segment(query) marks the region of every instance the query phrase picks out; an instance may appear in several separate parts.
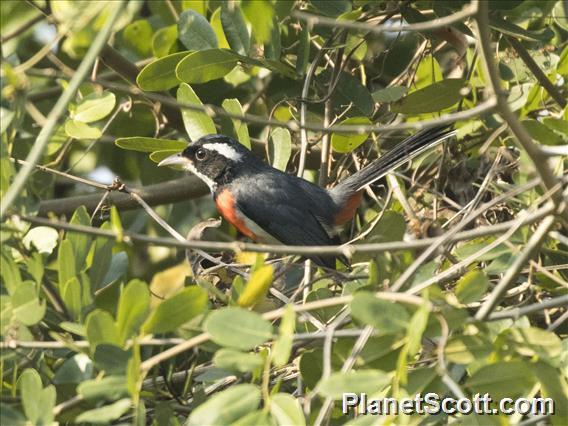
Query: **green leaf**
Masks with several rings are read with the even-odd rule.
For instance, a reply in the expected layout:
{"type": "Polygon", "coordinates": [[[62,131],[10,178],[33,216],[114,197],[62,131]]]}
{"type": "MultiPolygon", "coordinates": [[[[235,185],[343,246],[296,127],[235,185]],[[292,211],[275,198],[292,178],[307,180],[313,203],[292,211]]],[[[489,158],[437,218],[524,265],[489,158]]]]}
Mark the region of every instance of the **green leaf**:
{"type": "Polygon", "coordinates": [[[173,296],[161,302],[146,320],[142,327],[142,331],[149,334],[164,333],[176,330],[180,326],[187,322],[198,315],[204,312],[207,307],[208,299],[207,292],[201,288],[196,286],[185,288],[181,291],[173,296]]]}
{"type": "MultiPolygon", "coordinates": [[[[161,151],[156,151],[151,153],[149,156],[150,160],[156,163],[158,163],[170,156],[176,154],[180,152],[179,150],[159,150],[161,151]]],[[[184,168],[178,165],[174,165],[171,167],[183,169],[184,168]]]]}
{"type": "Polygon", "coordinates": [[[292,152],[292,144],[290,132],[286,129],[282,128],[276,128],[271,132],[268,146],[269,156],[272,166],[280,170],[285,171],[292,152]]]}
{"type": "Polygon", "coordinates": [[[161,139],[146,137],[129,137],[125,138],[120,138],[115,141],[115,144],[122,149],[144,152],[150,152],[168,150],[179,152],[187,147],[187,142],[174,140],[161,139]]]}
{"type": "Polygon", "coordinates": [[[200,14],[190,9],[181,12],[178,24],[178,37],[182,44],[189,50],[197,51],[201,50],[217,48],[218,44],[217,38],[213,29],[207,20],[200,14]]]}
{"type": "Polygon", "coordinates": [[[150,63],[143,68],[138,75],[136,80],[139,87],[145,91],[159,91],[168,90],[179,85],[180,81],[176,75],[176,68],[180,61],[190,54],[192,52],[182,51],[164,56],[150,63]]]}
{"type": "Polygon", "coordinates": [[[319,382],[318,391],[321,395],[337,400],[342,398],[344,393],[354,393],[358,394],[363,393],[372,394],[382,389],[390,383],[391,379],[390,375],[382,371],[378,370],[369,369],[367,370],[352,371],[347,373],[339,372],[332,373],[330,376],[319,382]]]}
{"type": "Polygon", "coordinates": [[[59,235],[57,231],[51,227],[39,226],[31,229],[27,232],[22,241],[24,247],[28,250],[32,250],[32,247],[36,249],[39,253],[51,254],[58,243],[59,235]]]}
{"type": "Polygon", "coordinates": [[[129,410],[131,406],[131,401],[128,397],[117,401],[112,404],[85,411],[80,414],[75,418],[75,422],[78,423],[107,424],[119,418],[129,410]]]}
{"type": "Polygon", "coordinates": [[[9,294],[13,294],[20,284],[21,284],[22,280],[21,274],[17,264],[14,260],[11,253],[8,252],[7,249],[3,249],[0,253],[0,276],[2,277],[4,285],[8,291],[9,294]]]}
{"type": "MultiPolygon", "coordinates": [[[[91,284],[91,288],[93,292],[102,287],[103,281],[110,267],[112,259],[112,248],[114,244],[114,241],[107,238],[99,237],[95,239],[93,246],[94,248],[89,271],[89,277],[91,284]]],[[[100,229],[105,230],[111,230],[110,222],[106,221],[101,225],[100,229]]]]}
{"type": "Polygon", "coordinates": [[[476,302],[481,298],[489,286],[489,280],[483,272],[479,270],[473,270],[462,276],[458,281],[455,292],[460,303],[465,304],[476,302]]]}
{"type": "Polygon", "coordinates": [[[64,239],[59,246],[57,258],[58,264],[58,281],[60,290],[62,290],[64,284],[72,278],[77,275],[78,271],[76,269],[75,255],[73,249],[73,245],[69,239],[64,239]]]}
{"type": "MultiPolygon", "coordinates": [[[[566,143],[566,139],[561,136],[552,130],[546,125],[538,121],[534,120],[523,120],[522,123],[525,128],[533,139],[537,140],[540,144],[547,145],[560,145],[566,143]]],[[[566,127],[566,123],[564,120],[564,124],[566,127]]]]}
{"type": "Polygon", "coordinates": [[[11,296],[12,312],[13,316],[24,325],[30,326],[36,324],[43,319],[46,311],[46,303],[44,299],[40,301],[36,287],[36,284],[32,281],[25,281],[20,283],[11,296]]]}
{"type": "Polygon", "coordinates": [[[547,117],[542,120],[543,124],[546,125],[546,126],[559,134],[563,135],[564,137],[568,137],[568,122],[567,120],[559,119],[551,117],[547,117]]]}
{"type": "Polygon", "coordinates": [[[263,300],[267,293],[273,280],[273,269],[271,265],[265,265],[260,268],[255,270],[252,274],[243,291],[240,295],[237,302],[241,307],[250,307],[263,300]]]}
{"type": "MultiPolygon", "coordinates": [[[[160,29],[155,32],[152,38],[152,50],[155,57],[159,58],[164,57],[170,54],[175,52],[175,46],[177,45],[178,33],[176,25],[169,25],[171,26],[164,27],[160,29]]],[[[175,69],[175,65],[173,68],[175,69]]]]}
{"type": "Polygon", "coordinates": [[[490,355],[493,349],[492,343],[482,335],[473,336],[471,335],[453,336],[445,348],[445,354],[448,361],[460,364],[468,364],[478,360],[480,361],[490,355]]]}
{"type": "MultiPolygon", "coordinates": [[[[251,143],[247,123],[235,118],[231,118],[234,134],[239,142],[250,150],[251,148],[251,143]]],[[[222,106],[224,110],[232,114],[239,115],[243,115],[243,110],[241,105],[238,99],[226,99],[222,102],[222,106]]]]}
{"type": "Polygon", "coordinates": [[[102,134],[101,130],[95,127],[92,127],[82,122],[77,121],[73,120],[67,120],[65,123],[65,131],[67,136],[71,137],[75,139],[85,139],[87,140],[92,139],[96,139],[101,138],[102,134]]]}
{"type": "Polygon", "coordinates": [[[254,39],[260,44],[270,41],[271,34],[273,23],[274,7],[269,0],[243,0],[241,3],[241,7],[248,21],[252,26],[254,39]]]}
{"type": "MultiPolygon", "coordinates": [[[[349,153],[361,145],[368,137],[369,133],[367,132],[362,134],[350,133],[332,133],[331,142],[333,150],[340,153],[349,153]]],[[[352,117],[344,120],[338,124],[343,125],[367,125],[371,124],[370,120],[365,117],[352,117]]]]}
{"type": "Polygon", "coordinates": [[[0,424],[4,425],[17,426],[27,426],[30,424],[23,415],[17,410],[13,407],[7,404],[0,402],[0,424]]]}
{"type": "Polygon", "coordinates": [[[250,48],[250,38],[244,17],[240,8],[234,3],[223,2],[221,6],[220,18],[221,20],[223,31],[232,50],[240,54],[245,55],[247,54],[250,48]]]}
{"type": "Polygon", "coordinates": [[[38,398],[43,389],[41,378],[37,371],[31,368],[28,368],[23,371],[18,380],[18,387],[20,390],[22,403],[25,416],[32,424],[37,424],[42,415],[39,398],[38,398]]]}
{"type": "Polygon", "coordinates": [[[504,344],[507,350],[513,350],[523,356],[532,357],[536,356],[542,358],[551,360],[559,357],[562,352],[562,344],[560,338],[552,332],[533,327],[526,327],[522,328],[515,327],[506,329],[502,332],[502,336],[505,340],[504,344]]]}
{"type": "Polygon", "coordinates": [[[106,90],[101,93],[93,92],[83,98],[72,113],[71,118],[77,122],[88,123],[100,120],[104,118],[111,113],[115,106],[116,102],[116,96],[111,92],[106,90]]]}
{"type": "Polygon", "coordinates": [[[216,343],[222,346],[245,350],[251,349],[258,345],[262,344],[272,336],[272,327],[270,323],[262,318],[259,314],[239,308],[229,307],[217,310],[211,313],[206,320],[204,328],[211,335],[211,339],[216,343]]]}
{"type": "Polygon", "coordinates": [[[132,349],[125,350],[114,344],[105,343],[101,343],[95,347],[92,357],[98,370],[103,371],[107,374],[122,375],[126,374],[128,364],[132,357],[132,349]]]}
{"type": "Polygon", "coordinates": [[[259,354],[253,353],[246,353],[232,349],[220,349],[214,354],[213,361],[214,365],[222,369],[240,372],[251,372],[260,368],[263,366],[264,362],[263,358],[259,354]]]}
{"type": "Polygon", "coordinates": [[[273,364],[277,367],[281,367],[288,363],[292,349],[294,330],[295,332],[295,325],[296,315],[291,305],[286,305],[284,315],[282,316],[279,328],[279,337],[275,342],[272,349],[272,358],[273,364]]]}
{"type": "Polygon", "coordinates": [[[350,305],[351,312],[353,317],[364,324],[371,325],[377,329],[381,334],[392,334],[406,329],[409,320],[409,316],[406,310],[401,306],[394,303],[376,298],[372,293],[360,291],[356,293],[350,305]]]}
{"type": "Polygon", "coordinates": [[[105,343],[120,345],[119,333],[113,318],[108,312],[100,309],[96,309],[88,315],[85,323],[86,329],[86,336],[93,354],[97,345],[105,343]]]}
{"type": "Polygon", "coordinates": [[[457,103],[462,97],[460,91],[464,84],[465,80],[461,79],[447,79],[432,84],[409,94],[399,101],[390,105],[393,112],[412,115],[417,114],[436,112],[450,107],[457,103]]]}
{"type": "Polygon", "coordinates": [[[61,296],[64,303],[67,309],[71,315],[72,319],[79,320],[82,309],[82,294],[81,283],[77,277],[73,277],[64,284],[61,292],[61,296]]]}
{"type": "Polygon", "coordinates": [[[306,72],[309,60],[310,46],[310,35],[307,22],[303,24],[299,38],[299,42],[297,50],[296,71],[300,76],[304,76],[306,72]]]}
{"type": "Polygon", "coordinates": [[[57,370],[53,378],[53,384],[79,383],[91,379],[93,371],[93,364],[87,355],[80,353],[64,361],[62,365],[57,370]]]}
{"type": "Polygon", "coordinates": [[[425,303],[418,308],[418,309],[412,316],[407,325],[407,338],[408,356],[412,357],[417,354],[421,346],[422,337],[428,323],[429,311],[425,303]]]}
{"type": "Polygon", "coordinates": [[[217,7],[211,15],[210,19],[210,23],[216,35],[218,42],[218,47],[222,49],[230,49],[230,46],[224,33],[221,20],[221,7],[217,7]]]}
{"type": "Polygon", "coordinates": [[[507,397],[513,398],[523,396],[530,390],[536,381],[533,373],[533,369],[530,363],[519,361],[500,361],[480,368],[466,381],[466,385],[475,393],[485,394],[486,393],[490,394],[495,401],[507,397]]]}
{"type": "Polygon", "coordinates": [[[409,88],[402,86],[393,86],[389,87],[375,91],[372,95],[373,100],[380,103],[389,103],[397,101],[403,97],[407,92],[409,88]]]}
{"type": "MultiPolygon", "coordinates": [[[[351,110],[349,111],[351,116],[357,115],[360,116],[370,116],[373,112],[375,104],[373,99],[367,88],[361,83],[359,79],[346,72],[341,72],[336,88],[332,96],[333,107],[337,111],[343,112],[348,105],[352,104],[351,110]]],[[[328,81],[331,77],[331,72],[324,72],[321,76],[328,81]]]]}
{"type": "Polygon", "coordinates": [[[270,397],[270,411],[272,415],[276,420],[278,425],[284,426],[291,425],[301,426],[306,424],[306,422],[303,411],[297,399],[291,395],[284,393],[278,393],[270,397]]]}
{"type": "Polygon", "coordinates": [[[311,3],[318,11],[327,16],[335,18],[339,16],[352,10],[352,6],[350,2],[346,0],[336,0],[332,1],[326,0],[311,0],[311,3]]]}
{"type": "Polygon", "coordinates": [[[524,40],[533,41],[540,41],[545,42],[554,37],[554,32],[547,25],[542,31],[529,31],[509,21],[507,21],[497,16],[492,15],[489,20],[489,24],[491,28],[501,32],[502,33],[524,40]]]}
{"type": "Polygon", "coordinates": [[[566,376],[559,374],[558,370],[545,362],[538,362],[533,365],[533,370],[541,386],[541,392],[545,398],[551,398],[554,402],[555,414],[549,417],[554,426],[563,426],[568,424],[568,384],[566,380],[566,376]]]}
{"type": "Polygon", "coordinates": [[[83,381],[77,386],[77,393],[87,400],[94,400],[98,399],[115,400],[128,394],[128,390],[126,384],[126,378],[123,376],[106,376],[106,377],[83,381]]]}
{"type": "Polygon", "coordinates": [[[154,34],[152,27],[148,20],[144,19],[140,19],[129,24],[124,30],[122,34],[122,40],[125,46],[143,58],[151,56],[152,52],[152,38],[154,34]]]}
{"type": "MultiPolygon", "coordinates": [[[[195,141],[203,136],[217,133],[213,120],[204,112],[186,109],[182,109],[182,117],[186,131],[191,141],[195,141]]],[[[181,103],[197,105],[203,105],[201,101],[190,86],[188,84],[182,83],[177,91],[177,100],[181,103]]]]}
{"type": "Polygon", "coordinates": [[[181,60],[176,67],[176,74],[178,79],[187,83],[204,83],[221,78],[228,74],[239,62],[239,57],[230,51],[225,49],[208,49],[191,53],[181,60]]]}
{"type": "MultiPolygon", "coordinates": [[[[91,245],[91,238],[88,234],[80,233],[68,233],[65,238],[71,242],[75,260],[75,271],[78,272],[85,268],[85,261],[91,245]]],[[[70,224],[86,226],[91,226],[91,222],[90,217],[85,207],[86,206],[80,206],[75,211],[70,221],[70,224]]]]}
{"type": "Polygon", "coordinates": [[[138,329],[146,317],[149,307],[150,299],[150,295],[147,284],[140,280],[135,279],[130,281],[126,286],[120,297],[117,315],[117,327],[119,334],[119,341],[123,343],[127,339],[136,333],[138,329]]]}
{"type": "Polygon", "coordinates": [[[257,409],[261,399],[260,391],[257,386],[250,384],[239,384],[229,388],[210,397],[193,411],[184,426],[197,426],[218,424],[225,425],[232,423],[252,411],[257,409]]]}

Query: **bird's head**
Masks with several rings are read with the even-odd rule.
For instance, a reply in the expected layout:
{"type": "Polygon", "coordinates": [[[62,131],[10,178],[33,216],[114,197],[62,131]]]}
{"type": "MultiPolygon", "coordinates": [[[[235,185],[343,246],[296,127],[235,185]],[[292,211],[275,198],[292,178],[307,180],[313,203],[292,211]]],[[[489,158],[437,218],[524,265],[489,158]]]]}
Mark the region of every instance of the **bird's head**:
{"type": "Polygon", "coordinates": [[[160,166],[177,165],[194,174],[206,183],[212,192],[232,178],[244,164],[253,157],[250,151],[241,144],[229,137],[222,135],[207,135],[192,143],[180,153],[167,157],[158,164],[160,166]]]}

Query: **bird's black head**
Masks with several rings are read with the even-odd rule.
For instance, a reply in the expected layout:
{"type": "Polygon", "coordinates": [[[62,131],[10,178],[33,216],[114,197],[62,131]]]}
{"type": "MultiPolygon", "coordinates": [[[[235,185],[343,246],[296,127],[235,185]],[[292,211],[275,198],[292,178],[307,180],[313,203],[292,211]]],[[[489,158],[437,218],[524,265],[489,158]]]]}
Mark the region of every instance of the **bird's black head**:
{"type": "Polygon", "coordinates": [[[226,184],[238,173],[240,168],[254,157],[248,149],[238,142],[229,137],[222,135],[207,135],[192,143],[180,153],[169,157],[160,162],[158,166],[171,165],[180,165],[188,171],[194,174],[206,183],[212,192],[215,192],[217,188],[226,184]]]}

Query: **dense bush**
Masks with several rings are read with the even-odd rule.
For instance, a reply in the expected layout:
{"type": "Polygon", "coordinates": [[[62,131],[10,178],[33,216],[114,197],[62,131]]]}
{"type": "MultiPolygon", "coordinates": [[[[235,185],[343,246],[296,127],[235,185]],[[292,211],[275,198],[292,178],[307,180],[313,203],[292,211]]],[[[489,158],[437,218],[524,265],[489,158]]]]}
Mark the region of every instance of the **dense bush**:
{"type": "Polygon", "coordinates": [[[568,59],[565,1],[476,1],[287,0],[79,1],[1,1],[2,68],[1,135],[2,424],[103,423],[172,424],[447,424],[517,424],[521,421],[568,424],[567,258],[566,156],[568,134],[566,98],[568,59]],[[336,250],[350,257],[351,268],[338,263],[337,273],[305,263],[293,248],[258,249],[218,216],[204,184],[173,169],[155,167],[156,163],[206,134],[221,133],[232,136],[275,167],[330,187],[418,129],[441,122],[455,122],[456,136],[371,186],[355,219],[341,231],[342,241],[351,243],[336,250]],[[402,398],[432,392],[456,398],[488,393],[496,400],[505,397],[549,397],[555,400],[556,415],[404,415],[379,417],[340,413],[343,392],[402,398]]]}

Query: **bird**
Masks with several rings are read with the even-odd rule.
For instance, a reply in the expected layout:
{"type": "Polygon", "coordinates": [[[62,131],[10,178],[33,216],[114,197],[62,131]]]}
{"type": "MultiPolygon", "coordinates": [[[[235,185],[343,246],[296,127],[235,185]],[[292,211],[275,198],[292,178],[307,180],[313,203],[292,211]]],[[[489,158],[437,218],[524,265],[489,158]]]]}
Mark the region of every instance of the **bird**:
{"type": "MultiPolygon", "coordinates": [[[[264,162],[243,145],[230,137],[219,134],[206,135],[191,143],[182,151],[163,159],[157,166],[179,166],[202,180],[210,189],[218,212],[244,235],[259,243],[280,244],[298,246],[317,246],[339,244],[338,229],[353,218],[362,201],[364,189],[398,167],[450,137],[455,133],[447,126],[438,126],[422,130],[408,137],[365,167],[344,179],[328,190],[304,179],[277,169],[264,162]]],[[[346,262],[341,256],[315,254],[307,257],[320,266],[336,270],[336,259],[346,262]]]]}

